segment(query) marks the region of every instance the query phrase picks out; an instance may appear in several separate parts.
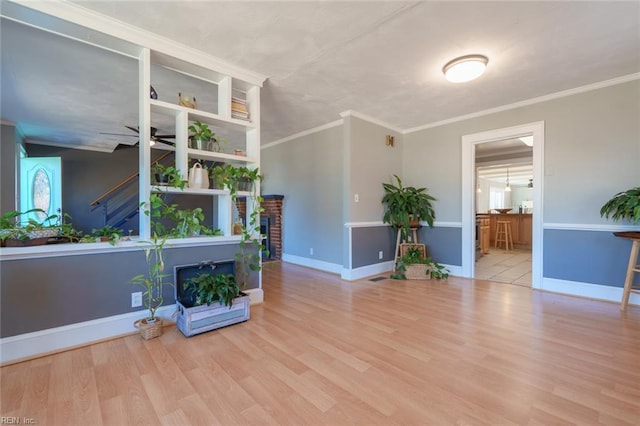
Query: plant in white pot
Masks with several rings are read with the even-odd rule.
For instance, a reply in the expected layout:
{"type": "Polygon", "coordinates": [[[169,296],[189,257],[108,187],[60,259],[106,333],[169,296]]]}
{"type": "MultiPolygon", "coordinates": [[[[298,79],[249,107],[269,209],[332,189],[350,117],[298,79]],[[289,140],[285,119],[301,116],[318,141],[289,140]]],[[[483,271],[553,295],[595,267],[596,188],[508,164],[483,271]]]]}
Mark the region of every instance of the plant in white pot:
{"type": "Polygon", "coordinates": [[[142,297],[144,306],[148,309],[148,317],[135,322],[134,326],[139,329],[142,337],[146,340],[162,335],[162,318],[156,316],[156,312],[163,302],[163,289],[165,285],[171,285],[173,284],[164,280],[170,275],[164,273],[164,266],[163,251],[166,241],[166,237],[160,237],[155,233],[150,241],[143,241],[149,246],[144,250],[148,270],[146,274],[140,274],[133,277],[130,281],[133,284],[142,288],[143,292],[142,297]]]}

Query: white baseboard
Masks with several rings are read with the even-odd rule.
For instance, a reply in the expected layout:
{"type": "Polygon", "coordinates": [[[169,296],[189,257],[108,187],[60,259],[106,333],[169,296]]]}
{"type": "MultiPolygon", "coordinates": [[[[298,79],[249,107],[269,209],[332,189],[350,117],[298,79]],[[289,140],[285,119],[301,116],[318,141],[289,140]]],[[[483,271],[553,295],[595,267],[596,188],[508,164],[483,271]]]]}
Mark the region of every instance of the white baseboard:
{"type": "Polygon", "coordinates": [[[337,274],[341,274],[342,270],[342,265],[303,257],[294,255],[282,253],[282,261],[308,267],[319,270],[337,274]]]}
{"type": "MultiPolygon", "coordinates": [[[[540,290],[583,297],[620,303],[622,298],[623,288],[586,283],[563,280],[543,277],[542,287],[538,289],[540,290]]],[[[632,293],[629,299],[629,304],[634,305],[640,305],[640,295],[632,293]]]]}
{"type": "Polygon", "coordinates": [[[369,265],[362,267],[351,269],[343,268],[341,272],[341,278],[345,280],[352,281],[360,279],[378,274],[384,273],[388,273],[393,270],[394,262],[392,261],[385,262],[369,265]]]}
{"type": "MultiPolygon", "coordinates": [[[[137,320],[145,317],[147,312],[146,308],[145,310],[112,316],[83,322],[4,338],[0,339],[0,364],[3,364],[33,357],[43,354],[59,351],[119,336],[133,333],[137,331],[133,324],[137,320]]],[[[161,306],[157,311],[157,315],[170,320],[176,309],[176,304],[161,306]]]]}

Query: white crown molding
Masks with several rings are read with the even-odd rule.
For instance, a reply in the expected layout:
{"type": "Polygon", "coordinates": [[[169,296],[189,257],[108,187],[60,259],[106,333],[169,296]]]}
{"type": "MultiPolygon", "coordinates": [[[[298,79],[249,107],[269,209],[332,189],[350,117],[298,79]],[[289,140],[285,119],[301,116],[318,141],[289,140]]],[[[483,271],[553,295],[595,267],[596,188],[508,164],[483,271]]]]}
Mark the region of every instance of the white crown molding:
{"type": "MultiPolygon", "coordinates": [[[[35,1],[25,0],[12,0],[11,2],[29,9],[75,24],[97,31],[138,46],[145,47],[150,49],[208,69],[213,69],[236,78],[261,87],[267,76],[239,67],[186,45],[181,44],[171,39],[157,35],[72,3],[61,0],[35,1]]],[[[30,18],[23,13],[19,20],[33,26],[51,31],[48,27],[40,27],[36,19],[30,18]]],[[[132,52],[125,48],[122,53],[131,56],[132,52]]],[[[58,23],[57,26],[64,26],[64,23],[58,23]]],[[[6,16],[4,11],[2,16],[6,16]]],[[[91,41],[81,40],[87,42],[91,41]]]]}
{"type": "Polygon", "coordinates": [[[552,100],[577,94],[612,86],[640,79],[640,73],[636,73],[628,75],[570,89],[563,91],[550,94],[489,109],[427,124],[407,129],[401,133],[408,134],[457,122],[518,108],[552,100]]]}
{"type": "Polygon", "coordinates": [[[402,135],[404,132],[403,130],[395,126],[385,122],[353,110],[348,110],[340,113],[340,115],[344,118],[351,116],[358,118],[363,120],[389,129],[402,135]]]}
{"type": "Polygon", "coordinates": [[[328,129],[339,126],[343,124],[343,120],[341,119],[335,121],[300,132],[275,141],[269,143],[261,146],[261,150],[267,149],[286,142],[302,137],[322,131],[328,129]]]}

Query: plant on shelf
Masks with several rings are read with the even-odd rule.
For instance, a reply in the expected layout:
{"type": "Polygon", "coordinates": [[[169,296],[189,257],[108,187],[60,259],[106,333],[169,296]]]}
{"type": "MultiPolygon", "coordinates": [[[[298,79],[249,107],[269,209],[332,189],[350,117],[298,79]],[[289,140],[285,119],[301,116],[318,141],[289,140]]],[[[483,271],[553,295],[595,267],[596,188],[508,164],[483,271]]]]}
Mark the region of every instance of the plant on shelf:
{"type": "Polygon", "coordinates": [[[204,150],[208,150],[218,152],[221,150],[221,143],[224,142],[215,137],[215,133],[210,128],[207,124],[199,121],[195,121],[187,128],[191,132],[190,139],[191,143],[190,147],[195,149],[204,150]]]}
{"type": "Polygon", "coordinates": [[[25,212],[11,211],[3,214],[0,218],[0,239],[3,245],[20,246],[46,244],[50,238],[58,236],[60,232],[60,215],[54,214],[44,217],[41,222],[31,217],[25,222],[20,221],[21,216],[33,213],[45,216],[45,211],[36,207],[25,212]]]}
{"type": "Polygon", "coordinates": [[[259,173],[259,169],[255,168],[249,168],[245,166],[235,166],[227,163],[222,165],[216,165],[210,169],[210,176],[215,183],[219,187],[228,189],[233,197],[236,195],[238,191],[244,191],[251,192],[255,188],[254,181],[262,180],[262,176],[259,173]]]}
{"type": "Polygon", "coordinates": [[[72,217],[66,212],[62,214],[62,221],[60,225],[60,229],[58,235],[60,242],[80,242],[83,237],[83,232],[75,229],[71,223],[72,217]]]}
{"type": "Polygon", "coordinates": [[[251,192],[247,198],[247,207],[250,211],[248,222],[245,226],[240,222],[233,226],[239,228],[241,237],[239,244],[239,251],[234,255],[238,266],[237,270],[244,289],[251,271],[259,271],[261,267],[261,251],[268,251],[262,243],[263,237],[260,233],[260,215],[264,210],[261,206],[263,199],[257,193],[256,181],[262,181],[258,168],[249,168],[245,166],[235,167],[231,164],[215,165],[211,170],[213,180],[221,187],[227,188],[230,192],[233,205],[237,204],[238,191],[251,192]]]}
{"type": "Polygon", "coordinates": [[[420,220],[427,222],[429,227],[433,227],[433,223],[435,218],[435,213],[432,202],[437,200],[426,192],[428,188],[404,187],[400,178],[394,174],[397,184],[383,183],[384,195],[382,199],[382,203],[385,207],[383,218],[383,223],[388,223],[398,229],[404,241],[411,232],[411,228],[416,227],[420,220]]]}
{"type": "Polygon", "coordinates": [[[182,178],[181,174],[175,167],[171,166],[166,166],[161,163],[157,162],[151,166],[151,171],[154,181],[156,185],[165,186],[175,187],[180,189],[184,189],[188,182],[182,178]]]}
{"type": "Polygon", "coordinates": [[[135,322],[134,326],[139,329],[143,338],[148,339],[159,336],[162,330],[162,319],[156,316],[156,312],[163,302],[163,290],[166,285],[173,285],[165,279],[170,275],[164,272],[165,263],[164,265],[163,250],[168,239],[154,234],[150,241],[141,241],[148,247],[144,249],[147,266],[147,273],[134,276],[129,282],[143,289],[142,297],[144,306],[148,309],[148,316],[135,322]]]}
{"type": "Polygon", "coordinates": [[[425,256],[425,248],[423,244],[407,244],[406,250],[397,262],[396,267],[397,272],[391,275],[391,279],[427,279],[431,278],[440,279],[446,279],[449,275],[449,271],[442,265],[435,262],[429,257],[425,256]]]}
{"type": "Polygon", "coordinates": [[[110,225],[106,225],[102,227],[92,230],[92,235],[100,241],[104,242],[108,242],[112,245],[115,245],[122,237],[124,233],[122,229],[116,228],[110,225]]]}
{"type": "Polygon", "coordinates": [[[234,275],[221,273],[217,274],[202,273],[188,280],[184,284],[184,290],[191,289],[195,295],[194,306],[209,305],[216,302],[229,307],[233,306],[233,299],[240,295],[240,289],[237,283],[234,275]]]}
{"type": "Polygon", "coordinates": [[[154,193],[150,195],[149,203],[142,203],[143,212],[151,218],[151,229],[153,233],[170,238],[182,238],[203,235],[211,236],[222,235],[221,230],[208,227],[203,223],[205,218],[202,208],[188,209],[179,209],[179,204],[167,204],[164,198],[164,194],[158,194],[154,193]]]}
{"type": "Polygon", "coordinates": [[[192,209],[175,209],[172,218],[176,224],[175,231],[176,236],[181,237],[191,237],[200,235],[203,227],[202,223],[205,218],[202,208],[198,208],[192,209]]]}
{"type": "Polygon", "coordinates": [[[600,213],[601,217],[609,218],[610,216],[613,221],[626,220],[632,223],[640,223],[640,187],[636,187],[616,194],[600,208],[600,213]]]}

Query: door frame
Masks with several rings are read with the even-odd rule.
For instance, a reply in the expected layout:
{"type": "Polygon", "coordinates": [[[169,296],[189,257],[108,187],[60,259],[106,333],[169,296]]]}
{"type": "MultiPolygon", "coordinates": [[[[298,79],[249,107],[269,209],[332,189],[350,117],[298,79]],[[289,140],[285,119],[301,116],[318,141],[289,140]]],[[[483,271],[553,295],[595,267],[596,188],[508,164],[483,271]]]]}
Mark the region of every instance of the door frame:
{"type": "Polygon", "coordinates": [[[542,262],[543,232],[544,144],[544,121],[531,123],[466,135],[462,136],[462,276],[473,279],[475,271],[475,202],[476,190],[475,155],[476,145],[525,136],[533,135],[533,198],[532,261],[532,288],[542,288],[543,268],[542,262]]]}

